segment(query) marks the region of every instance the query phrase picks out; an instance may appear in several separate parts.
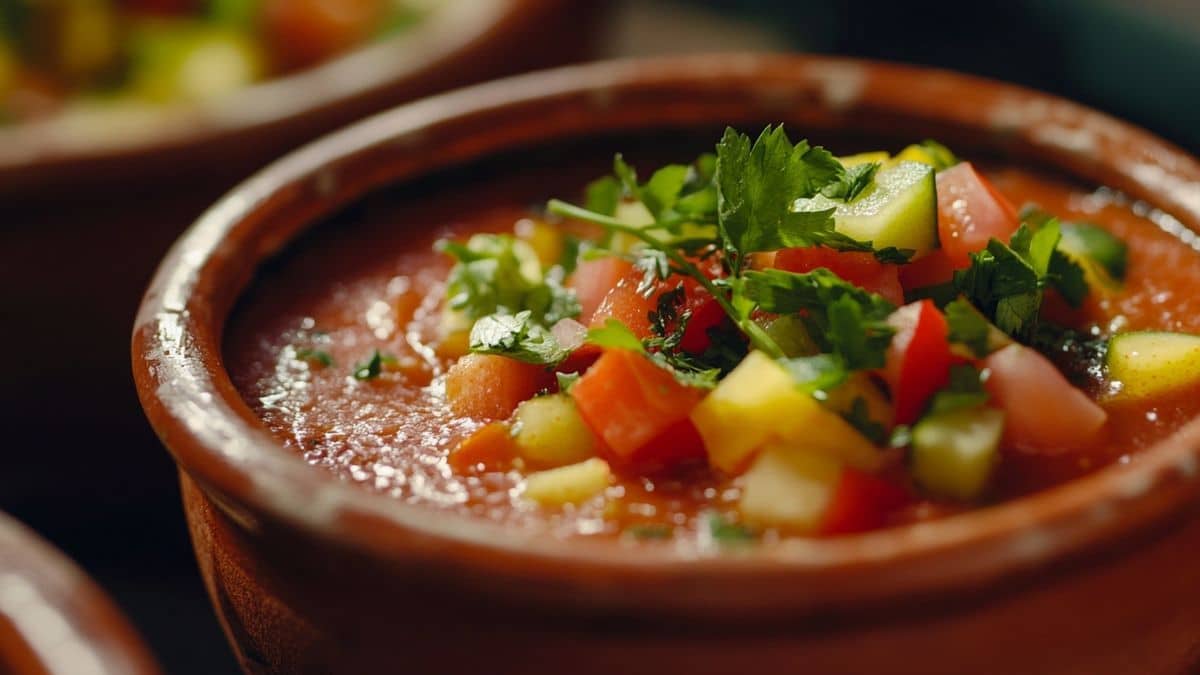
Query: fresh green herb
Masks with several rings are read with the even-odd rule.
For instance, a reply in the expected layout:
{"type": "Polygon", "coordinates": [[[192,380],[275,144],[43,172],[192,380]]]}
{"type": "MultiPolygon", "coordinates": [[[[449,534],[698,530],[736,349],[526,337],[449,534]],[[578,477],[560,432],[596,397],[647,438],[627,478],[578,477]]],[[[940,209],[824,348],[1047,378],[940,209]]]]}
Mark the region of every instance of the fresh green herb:
{"type": "Polygon", "coordinates": [[[471,320],[494,314],[513,314],[528,309],[535,321],[549,326],[561,319],[577,316],[581,309],[573,292],[565,289],[553,275],[544,275],[536,255],[528,245],[510,235],[476,234],[465,243],[444,240],[439,242],[437,248],[459,260],[448,276],[448,304],[451,309],[462,312],[471,320]]]}
{"type": "Polygon", "coordinates": [[[1050,282],[1070,305],[1077,308],[1081,306],[1089,291],[1089,287],[1082,267],[1060,249],[1056,249],[1053,253],[1049,267],[1048,277],[1050,282]]]}
{"type": "Polygon", "coordinates": [[[869,162],[856,165],[846,169],[842,179],[828,185],[821,190],[821,194],[830,199],[837,199],[847,202],[853,201],[872,184],[875,174],[881,166],[879,162],[869,162]]]}
{"type": "Polygon", "coordinates": [[[295,355],[298,360],[305,361],[314,364],[318,364],[323,367],[329,367],[333,365],[334,361],[331,355],[327,351],[308,348],[300,348],[295,351],[295,355]]]}
{"type": "Polygon", "coordinates": [[[1014,234],[1008,246],[993,238],[985,250],[971,255],[971,266],[967,269],[954,272],[954,286],[987,316],[994,316],[995,323],[1002,331],[1021,339],[1028,339],[1035,331],[1042,298],[1042,287],[1048,283],[1051,261],[1060,236],[1056,221],[1049,221],[1033,232],[1023,224],[1014,234]]]}
{"type": "Polygon", "coordinates": [[[962,364],[951,367],[949,384],[934,395],[930,405],[929,414],[940,414],[979,406],[987,402],[989,396],[982,386],[986,371],[981,372],[971,365],[962,364]]]}
{"type": "Polygon", "coordinates": [[[567,373],[557,372],[555,375],[560,393],[568,393],[581,376],[578,372],[567,373]]]}
{"type": "Polygon", "coordinates": [[[395,359],[382,353],[376,348],[369,359],[356,365],[352,375],[356,380],[363,381],[373,380],[379,377],[382,372],[383,365],[386,363],[394,363],[395,359]]]}
{"type": "Polygon", "coordinates": [[[605,348],[625,349],[644,353],[645,349],[641,341],[631,330],[618,320],[610,318],[602,327],[593,328],[588,331],[587,342],[605,348]]]}
{"type": "Polygon", "coordinates": [[[621,533],[625,536],[641,540],[663,540],[672,538],[675,530],[670,525],[650,523],[630,525],[621,533]]]}
{"type": "Polygon", "coordinates": [[[877,294],[870,293],[845,281],[827,269],[819,268],[807,273],[797,273],[774,269],[745,272],[741,293],[764,311],[783,314],[805,312],[806,325],[812,338],[826,351],[840,355],[850,370],[883,367],[885,352],[895,331],[885,320],[896,307],[877,294]]]}
{"type": "Polygon", "coordinates": [[[513,315],[497,314],[483,317],[476,321],[470,332],[470,348],[472,352],[505,356],[523,362],[539,365],[557,365],[570,354],[570,350],[562,346],[546,328],[533,320],[531,312],[526,310],[513,315]]]}
{"type": "Polygon", "coordinates": [[[966,345],[976,357],[986,357],[990,352],[989,338],[992,328],[988,320],[966,300],[962,298],[957,298],[945,306],[944,312],[949,331],[948,337],[949,341],[966,345]]]}
{"type": "Polygon", "coordinates": [[[754,533],[745,526],[729,522],[718,513],[709,513],[706,520],[709,535],[713,541],[721,545],[742,545],[753,542],[756,538],[754,533]]]}
{"type": "Polygon", "coordinates": [[[588,342],[605,348],[625,349],[641,353],[657,365],[672,373],[676,380],[685,385],[703,388],[713,388],[722,372],[719,368],[709,367],[681,352],[668,354],[660,351],[650,352],[644,343],[622,322],[609,318],[603,327],[590,329],[588,333],[588,342]]]}
{"type": "Polygon", "coordinates": [[[619,182],[611,176],[605,176],[589,183],[585,191],[585,208],[596,213],[608,216],[615,215],[621,196],[622,188],[619,182]]]}
{"type": "Polygon", "coordinates": [[[865,437],[875,444],[881,446],[888,443],[890,436],[887,427],[872,419],[870,415],[870,411],[866,401],[862,396],[855,398],[849,411],[841,413],[842,417],[865,437]]]}

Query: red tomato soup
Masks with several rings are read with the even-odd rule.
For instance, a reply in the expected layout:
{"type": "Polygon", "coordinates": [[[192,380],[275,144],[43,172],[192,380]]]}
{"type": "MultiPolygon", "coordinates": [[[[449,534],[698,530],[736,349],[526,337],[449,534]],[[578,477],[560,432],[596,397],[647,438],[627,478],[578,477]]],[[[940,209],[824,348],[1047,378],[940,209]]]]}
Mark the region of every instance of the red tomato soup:
{"type": "MultiPolygon", "coordinates": [[[[681,274],[675,261],[654,279],[637,247],[618,250],[621,236],[578,216],[546,216],[545,198],[560,197],[583,203],[584,186],[593,175],[549,171],[373,197],[304,238],[268,266],[246,294],[227,329],[225,352],[229,371],[244,399],[288,450],[346,482],[407,504],[562,535],[736,541],[796,535],[828,536],[941,517],[1045,489],[1111,464],[1137,462],[1137,451],[1176,430],[1200,411],[1200,388],[1185,370],[1200,367],[1185,348],[1174,347],[1176,379],[1114,382],[1121,348],[1113,335],[1155,336],[1200,333],[1200,263],[1191,235],[1172,218],[1112,193],[1014,167],[944,163],[937,169],[937,210],[892,244],[913,257],[907,265],[880,252],[892,230],[878,229],[865,249],[852,210],[887,191],[894,160],[883,153],[874,178],[855,174],[856,158],[842,158],[847,185],[796,202],[831,201],[828,217],[844,239],[815,238],[808,246],[745,247],[740,262],[726,248],[675,249],[699,274],[681,274]],[[538,304],[546,325],[507,333],[518,342],[478,355],[480,325],[448,310],[448,279],[456,265],[487,256],[470,236],[479,233],[511,234],[522,255],[550,267],[581,239],[605,240],[580,256],[576,270],[546,283],[578,301],[568,322],[538,304]],[[867,338],[857,347],[827,344],[843,315],[829,311],[825,335],[819,310],[762,292],[739,324],[715,294],[732,294],[734,277],[810,281],[814,270],[828,270],[859,304],[856,312],[867,338]],[[1048,217],[1019,211],[1029,203],[1062,222],[1062,238],[1035,290],[997,299],[1001,285],[979,291],[989,238],[1020,250],[1019,222],[1048,217]],[[783,388],[769,403],[747,403],[789,376],[772,364],[788,362],[795,373],[837,364],[839,380],[875,392],[838,409],[836,387],[783,388]],[[770,436],[763,428],[811,408],[819,423],[770,436]],[[1088,288],[1072,307],[1068,271],[1054,267],[1064,250],[1088,288]],[[703,387],[678,374],[695,360],[717,372],[703,387]],[[779,317],[791,313],[815,346],[794,345],[797,333],[781,333],[779,317]],[[531,499],[531,477],[556,472],[544,498],[531,499]],[[1074,258],[1069,243],[1091,245],[1096,258],[1074,258]],[[831,454],[794,453],[781,447],[832,447],[831,454]],[[742,396],[735,414],[713,402],[742,396]],[[660,313],[666,296],[678,301],[670,317],[660,313]],[[920,290],[952,284],[940,299],[920,290]],[[839,440],[842,427],[860,435],[852,444],[839,440]],[[1023,325],[1011,317],[1037,301],[1023,325]],[[995,441],[971,446],[990,429],[995,441]],[[689,358],[660,358],[672,348],[689,358]],[[882,306],[878,322],[861,318],[882,306]],[[1116,241],[1121,259],[1102,247],[1116,241]],[[1068,223],[1091,224],[1082,235],[1068,223]]],[[[682,213],[691,182],[707,180],[702,158],[674,187],[666,208],[649,196],[658,174],[635,194],[615,181],[588,190],[614,189],[617,221],[682,213]]],[[[451,287],[481,304],[488,289],[451,287]]],[[[1036,241],[1026,259],[1037,269],[1036,241]]],[[[536,272],[520,284],[543,283],[536,272]]]]}

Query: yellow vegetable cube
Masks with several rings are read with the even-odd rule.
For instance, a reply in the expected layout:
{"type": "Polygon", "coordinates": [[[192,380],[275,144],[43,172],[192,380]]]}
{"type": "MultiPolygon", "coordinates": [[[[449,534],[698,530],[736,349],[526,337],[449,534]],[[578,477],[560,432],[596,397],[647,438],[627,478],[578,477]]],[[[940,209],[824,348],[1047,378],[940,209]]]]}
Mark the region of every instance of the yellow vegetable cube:
{"type": "Polygon", "coordinates": [[[739,509],[748,522],[756,525],[782,527],[795,531],[810,532],[818,527],[832,499],[840,479],[842,468],[836,460],[826,456],[802,451],[782,445],[773,445],[764,449],[744,477],[743,493],[739,509]]]}
{"type": "Polygon", "coordinates": [[[870,470],[877,469],[883,459],[879,450],[839,415],[821,406],[813,397],[797,388],[791,377],[782,367],[760,352],[751,352],[692,412],[691,418],[705,444],[711,464],[727,472],[738,472],[757,450],[772,441],[785,441],[793,447],[838,458],[855,467],[870,470]]]}
{"type": "Polygon", "coordinates": [[[601,459],[593,458],[583,462],[531,474],[526,479],[524,497],[546,506],[557,506],[565,504],[582,502],[602,492],[609,486],[613,477],[609,465],[601,459]]]}
{"type": "Polygon", "coordinates": [[[533,463],[548,466],[560,466],[580,462],[594,456],[595,444],[594,434],[582,419],[573,400],[568,396],[562,393],[532,398],[520,404],[515,413],[514,426],[516,430],[515,442],[521,456],[533,463]]]}

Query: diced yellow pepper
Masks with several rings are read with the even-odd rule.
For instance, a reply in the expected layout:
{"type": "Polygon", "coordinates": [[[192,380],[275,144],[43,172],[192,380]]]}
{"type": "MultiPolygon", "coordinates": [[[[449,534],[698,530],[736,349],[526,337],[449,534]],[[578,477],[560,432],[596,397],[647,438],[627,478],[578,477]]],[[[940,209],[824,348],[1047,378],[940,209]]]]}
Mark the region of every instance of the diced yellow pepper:
{"type": "Polygon", "coordinates": [[[832,499],[842,472],[842,466],[836,460],[826,456],[802,451],[783,445],[771,445],[763,450],[744,477],[740,511],[747,522],[757,525],[783,527],[796,531],[809,532],[818,527],[832,499]]]}
{"type": "Polygon", "coordinates": [[[523,496],[545,506],[559,506],[564,504],[582,502],[602,492],[609,486],[613,477],[609,465],[601,459],[593,458],[583,462],[531,474],[526,479],[523,496]]]}
{"type": "Polygon", "coordinates": [[[790,376],[782,367],[760,352],[750,353],[692,412],[691,418],[705,444],[711,464],[729,473],[740,471],[756,451],[770,442],[785,442],[793,447],[837,458],[856,468],[875,471],[882,462],[881,453],[873,444],[836,413],[825,408],[810,395],[798,389],[790,376]]]}

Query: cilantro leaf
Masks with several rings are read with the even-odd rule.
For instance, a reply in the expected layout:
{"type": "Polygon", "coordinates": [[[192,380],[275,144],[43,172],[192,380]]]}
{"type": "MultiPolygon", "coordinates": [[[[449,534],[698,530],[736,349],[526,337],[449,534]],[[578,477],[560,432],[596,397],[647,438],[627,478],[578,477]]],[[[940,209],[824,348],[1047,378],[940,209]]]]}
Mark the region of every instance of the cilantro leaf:
{"type": "Polygon", "coordinates": [[[331,355],[327,352],[323,350],[307,348],[301,348],[295,350],[295,355],[296,359],[314,364],[318,364],[323,367],[329,367],[333,365],[334,361],[331,355]]]}
{"type": "Polygon", "coordinates": [[[587,337],[588,343],[606,348],[624,349],[645,353],[645,348],[640,339],[626,326],[618,320],[609,318],[602,327],[589,329],[587,337]]]}
{"type": "Polygon", "coordinates": [[[588,333],[588,342],[605,348],[625,349],[641,353],[657,365],[671,373],[680,383],[690,386],[705,388],[713,388],[721,374],[721,370],[703,365],[681,353],[669,354],[662,352],[650,352],[645,345],[627,326],[615,319],[609,318],[603,327],[590,329],[588,333]]]}
{"type": "Polygon", "coordinates": [[[948,337],[949,341],[966,345],[976,357],[982,358],[990,353],[989,342],[991,327],[987,319],[966,300],[962,298],[957,298],[945,306],[944,312],[949,331],[948,337]]]}
{"type": "Polygon", "coordinates": [[[985,373],[968,364],[960,364],[952,367],[950,373],[950,380],[947,386],[935,394],[930,403],[929,414],[940,414],[979,406],[987,402],[989,396],[983,386],[983,381],[985,373]]]}
{"type": "Polygon", "coordinates": [[[476,234],[465,243],[443,240],[438,242],[437,248],[458,260],[450,272],[447,285],[448,307],[462,312],[471,320],[498,313],[514,314],[524,310],[529,310],[536,321],[550,325],[562,319],[577,316],[581,310],[574,292],[564,288],[552,275],[543,276],[541,265],[532,249],[528,245],[510,235],[476,234]]]}
{"type": "Polygon", "coordinates": [[[732,256],[807,244],[809,240],[802,234],[805,229],[820,229],[832,220],[832,210],[794,214],[790,207],[796,199],[812,195],[844,174],[841,164],[824,149],[810,147],[805,140],[793,145],[780,125],[766,128],[752,145],[748,137],[729,128],[717,146],[716,182],[718,189],[718,228],[727,249],[732,256]]]}
{"type": "Polygon", "coordinates": [[[585,190],[585,206],[588,210],[608,216],[615,215],[621,196],[622,187],[612,176],[605,176],[589,183],[585,190]]]}
{"type": "Polygon", "coordinates": [[[1075,261],[1057,248],[1052,255],[1049,267],[1049,281],[1060,293],[1070,306],[1077,308],[1081,306],[1089,291],[1083,268],[1075,261]]]}
{"type": "Polygon", "coordinates": [[[868,187],[872,184],[875,175],[881,165],[879,162],[868,162],[846,168],[841,179],[826,186],[821,190],[821,194],[831,199],[837,199],[847,202],[852,201],[856,198],[868,187]]]}
{"type": "Polygon", "coordinates": [[[840,357],[833,354],[820,354],[811,356],[780,359],[779,363],[787,370],[800,389],[810,394],[830,391],[843,383],[849,375],[844,361],[840,357]]]}
{"type": "Polygon", "coordinates": [[[380,376],[384,363],[390,362],[394,362],[393,358],[385,355],[376,348],[369,359],[356,365],[352,375],[356,380],[363,381],[373,380],[380,376]]]}
{"type": "Polygon", "coordinates": [[[496,314],[483,317],[476,321],[470,332],[470,348],[473,353],[494,354],[537,365],[557,365],[570,354],[570,350],[562,346],[546,328],[533,320],[531,311],[525,310],[514,315],[496,314]]]}
{"type": "Polygon", "coordinates": [[[712,540],[720,545],[743,545],[754,541],[755,537],[754,533],[744,526],[729,522],[718,513],[709,512],[706,517],[708,533],[712,540]]]}
{"type": "Polygon", "coordinates": [[[679,197],[689,173],[689,167],[682,165],[666,165],[654,172],[648,182],[643,186],[639,188],[638,196],[656,220],[660,220],[665,214],[674,207],[679,197]]]}
{"type": "Polygon", "coordinates": [[[881,296],[866,291],[842,279],[828,269],[819,268],[811,272],[801,274],[776,269],[746,272],[739,287],[741,294],[763,310],[774,313],[789,314],[804,311],[809,333],[825,351],[836,353],[844,359],[850,370],[882,367],[885,352],[896,329],[886,324],[886,318],[897,308],[881,296]]]}

